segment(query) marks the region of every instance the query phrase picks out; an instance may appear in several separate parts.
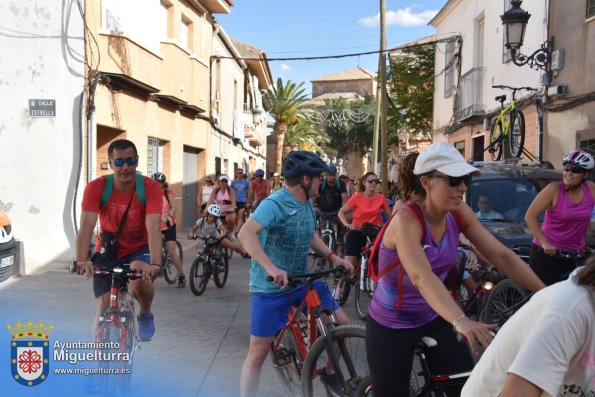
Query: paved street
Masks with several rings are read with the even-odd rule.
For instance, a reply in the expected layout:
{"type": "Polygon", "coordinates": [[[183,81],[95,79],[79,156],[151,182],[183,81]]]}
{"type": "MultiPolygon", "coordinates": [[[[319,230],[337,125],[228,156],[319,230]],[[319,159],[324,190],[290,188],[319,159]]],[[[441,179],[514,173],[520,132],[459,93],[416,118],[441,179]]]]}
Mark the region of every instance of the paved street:
{"type": "MultiPolygon", "coordinates": [[[[199,297],[194,296],[188,288],[178,289],[173,285],[167,285],[163,279],[156,280],[156,296],[153,307],[156,321],[157,334],[151,342],[143,344],[135,359],[133,374],[133,395],[154,396],[159,389],[169,395],[201,397],[222,396],[238,396],[240,369],[248,348],[249,336],[250,300],[248,290],[248,277],[249,261],[234,254],[230,264],[229,278],[224,288],[218,289],[211,280],[204,294],[199,297]]],[[[49,340],[71,341],[90,340],[94,308],[91,280],[67,273],[68,264],[61,262],[46,266],[37,274],[19,278],[12,278],[0,285],[0,319],[4,328],[6,324],[29,320],[51,322],[54,326],[49,340]]],[[[45,385],[59,387],[62,392],[64,384],[78,384],[75,380],[64,382],[65,375],[51,374],[45,382],[34,388],[25,388],[10,379],[8,343],[9,333],[0,336],[7,343],[0,343],[0,385],[6,385],[18,395],[47,395],[43,389],[45,385]]],[[[285,395],[272,366],[267,359],[262,373],[259,397],[276,397],[285,395]]],[[[196,243],[180,237],[184,250],[184,267],[187,274],[196,253],[196,243]]],[[[355,318],[351,298],[346,308],[351,318],[355,318]]],[[[65,367],[64,363],[51,362],[52,368],[65,367]]],[[[82,374],[69,376],[83,378],[82,374]]]]}

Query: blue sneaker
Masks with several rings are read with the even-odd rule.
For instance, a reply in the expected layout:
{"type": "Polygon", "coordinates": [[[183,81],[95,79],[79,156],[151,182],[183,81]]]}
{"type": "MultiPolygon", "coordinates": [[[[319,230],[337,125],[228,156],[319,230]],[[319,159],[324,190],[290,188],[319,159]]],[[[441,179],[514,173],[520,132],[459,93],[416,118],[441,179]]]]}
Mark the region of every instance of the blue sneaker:
{"type": "Polygon", "coordinates": [[[139,338],[142,341],[149,341],[155,335],[154,317],[152,313],[142,313],[137,316],[139,330],[138,328],[139,338]]]}

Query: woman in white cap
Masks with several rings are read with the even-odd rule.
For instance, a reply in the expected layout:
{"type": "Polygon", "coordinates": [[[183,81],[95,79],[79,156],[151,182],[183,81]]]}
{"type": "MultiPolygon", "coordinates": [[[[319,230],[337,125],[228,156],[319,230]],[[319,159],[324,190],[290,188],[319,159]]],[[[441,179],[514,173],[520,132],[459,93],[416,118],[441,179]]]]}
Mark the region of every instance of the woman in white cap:
{"type": "MultiPolygon", "coordinates": [[[[419,198],[416,203],[407,204],[391,220],[383,236],[378,258],[378,274],[381,275],[370,306],[366,334],[367,353],[376,397],[408,395],[414,348],[422,337],[429,336],[437,340],[438,344],[427,357],[432,371],[437,374],[450,374],[472,369],[474,363],[468,348],[457,340],[457,333],[465,338],[474,354],[478,352],[478,344],[488,346],[492,339],[490,331],[497,326],[478,323],[468,318],[454,300],[444,281],[457,262],[457,245],[461,231],[477,249],[502,271],[523,286],[533,291],[543,288],[544,284],[516,254],[504,246],[482,226],[463,198],[473,175],[479,175],[479,170],[468,164],[454,147],[446,143],[435,143],[426,148],[419,156],[407,181],[419,198]]],[[[458,396],[461,390],[446,390],[448,396],[458,396]]]]}
{"type": "Polygon", "coordinates": [[[281,182],[279,173],[275,172],[273,175],[272,180],[270,191],[271,194],[283,188],[284,187],[282,182],[281,182]]]}

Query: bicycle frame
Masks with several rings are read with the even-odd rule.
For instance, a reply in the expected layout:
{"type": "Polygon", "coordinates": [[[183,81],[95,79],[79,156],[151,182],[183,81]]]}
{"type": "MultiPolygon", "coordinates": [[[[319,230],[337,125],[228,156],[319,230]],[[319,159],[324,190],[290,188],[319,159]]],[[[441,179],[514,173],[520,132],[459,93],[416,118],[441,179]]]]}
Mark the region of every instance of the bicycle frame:
{"type": "Polygon", "coordinates": [[[501,102],[501,109],[499,114],[496,119],[496,123],[500,123],[502,127],[502,138],[508,137],[510,130],[510,118],[505,117],[509,114],[516,111],[516,100],[513,95],[511,102],[505,107],[501,102]]]}

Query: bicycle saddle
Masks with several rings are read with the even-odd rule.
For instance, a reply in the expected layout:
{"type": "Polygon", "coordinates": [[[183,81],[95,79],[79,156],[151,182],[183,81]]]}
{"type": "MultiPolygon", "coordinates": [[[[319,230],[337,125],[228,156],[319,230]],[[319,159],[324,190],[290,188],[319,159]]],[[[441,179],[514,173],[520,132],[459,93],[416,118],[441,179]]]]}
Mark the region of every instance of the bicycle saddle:
{"type": "Polygon", "coordinates": [[[496,96],[495,99],[497,101],[504,102],[506,99],[506,95],[499,95],[501,96],[496,96]]]}

